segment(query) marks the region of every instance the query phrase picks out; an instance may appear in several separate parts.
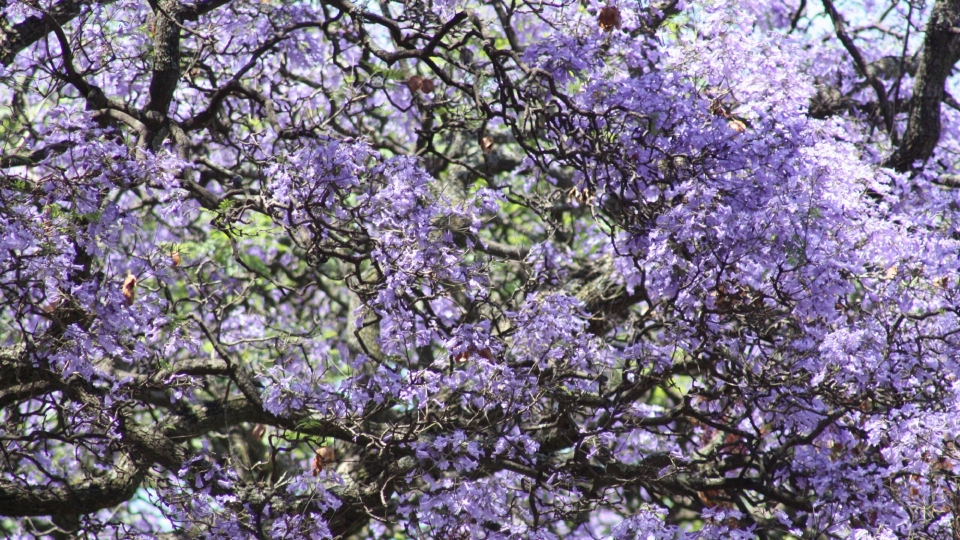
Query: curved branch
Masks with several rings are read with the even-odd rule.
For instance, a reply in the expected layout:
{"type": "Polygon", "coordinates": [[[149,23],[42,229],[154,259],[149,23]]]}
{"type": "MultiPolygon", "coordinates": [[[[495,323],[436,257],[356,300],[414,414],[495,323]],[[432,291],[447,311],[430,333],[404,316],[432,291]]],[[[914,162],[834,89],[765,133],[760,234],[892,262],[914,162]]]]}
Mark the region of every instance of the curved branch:
{"type": "Polygon", "coordinates": [[[861,53],[845,30],[845,25],[843,19],[837,11],[831,0],[822,0],[824,7],[832,21],[838,38],[854,60],[857,69],[866,79],[877,95],[879,104],[879,110],[884,120],[885,125],[890,132],[893,127],[893,117],[890,110],[888,97],[884,85],[876,76],[872,74],[866,61],[861,53]]]}
{"type": "Polygon", "coordinates": [[[6,18],[0,19],[0,64],[6,66],[10,65],[19,53],[53,31],[56,26],[65,24],[80,14],[83,6],[97,3],[106,5],[111,3],[115,0],[103,0],[96,2],[89,0],[64,0],[49,8],[44,15],[28,17],[23,21],[12,26],[7,25],[6,18]]]}
{"type": "Polygon", "coordinates": [[[25,517],[62,514],[66,508],[77,514],[83,514],[118,505],[130,499],[139,487],[149,467],[149,464],[137,464],[135,459],[128,454],[122,454],[111,472],[103,477],[90,480],[76,485],[51,486],[24,486],[8,480],[0,480],[0,515],[25,517]]]}
{"type": "Polygon", "coordinates": [[[232,0],[203,0],[193,5],[185,6],[181,14],[182,19],[186,21],[197,21],[201,16],[229,3],[232,0]]]}
{"type": "Polygon", "coordinates": [[[33,151],[28,154],[19,155],[17,154],[0,157],[0,168],[20,167],[21,166],[28,167],[36,165],[51,155],[58,155],[75,145],[75,143],[70,141],[64,141],[55,143],[33,151]]]}

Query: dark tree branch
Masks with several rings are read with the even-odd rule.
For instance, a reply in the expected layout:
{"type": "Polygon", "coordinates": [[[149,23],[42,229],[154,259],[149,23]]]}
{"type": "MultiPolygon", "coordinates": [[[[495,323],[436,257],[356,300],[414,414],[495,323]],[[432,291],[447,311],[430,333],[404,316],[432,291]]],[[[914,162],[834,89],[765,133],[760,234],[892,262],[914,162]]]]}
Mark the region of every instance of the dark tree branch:
{"type": "Polygon", "coordinates": [[[202,16],[224,5],[228,4],[232,0],[203,0],[192,5],[185,6],[181,12],[181,18],[185,21],[196,21],[202,16]]]}
{"type": "Polygon", "coordinates": [[[47,9],[46,15],[32,16],[15,25],[10,26],[5,17],[0,20],[0,64],[6,66],[11,64],[19,52],[33,44],[51,32],[56,25],[63,25],[79,15],[83,6],[99,3],[104,4],[111,4],[114,0],[64,0],[47,9]]]}
{"type": "Polygon", "coordinates": [[[4,479],[0,481],[0,515],[27,517],[62,514],[66,508],[77,514],[84,514],[111,507],[129,500],[139,487],[149,467],[149,464],[137,464],[137,460],[128,454],[121,454],[112,471],[103,477],[93,479],[74,485],[52,486],[48,484],[40,486],[26,486],[4,479]]]}
{"type": "Polygon", "coordinates": [[[218,197],[208,190],[194,181],[188,178],[181,179],[182,187],[193,194],[195,199],[205,208],[209,210],[218,210],[220,203],[220,201],[218,197]]]}
{"type": "Polygon", "coordinates": [[[159,434],[155,430],[138,425],[131,417],[121,416],[123,440],[136,449],[136,459],[146,465],[159,464],[174,472],[179,470],[187,456],[186,451],[170,438],[159,434]]]}
{"type": "Polygon", "coordinates": [[[803,14],[806,7],[806,0],[801,0],[800,4],[791,18],[790,31],[787,33],[790,33],[796,30],[798,22],[803,14]]]}
{"type": "Polygon", "coordinates": [[[206,109],[193,117],[182,122],[181,128],[185,132],[201,129],[214,119],[224,99],[234,92],[241,92],[255,100],[260,93],[250,93],[250,89],[242,87],[239,81],[249,70],[253,68],[264,54],[283,41],[291,37],[296,30],[319,27],[322,25],[311,22],[296,24],[284,29],[270,37],[260,46],[251,52],[249,60],[225,83],[213,92],[210,98],[210,102],[206,109]]]}
{"type": "Polygon", "coordinates": [[[90,93],[91,88],[76,70],[73,64],[73,56],[71,47],[68,38],[59,23],[49,14],[45,14],[56,37],[60,46],[63,63],[63,67],[66,72],[66,80],[71,84],[85,97],[90,93]]]}
{"type": "Polygon", "coordinates": [[[960,18],[960,0],[938,0],[934,6],[926,28],[926,35],[914,84],[913,95],[909,109],[909,120],[900,146],[882,163],[900,172],[909,171],[915,162],[928,159],[939,141],[941,128],[940,105],[945,95],[945,81],[960,56],[960,36],[953,29],[960,18]]]}
{"type": "Polygon", "coordinates": [[[51,155],[58,155],[74,145],[75,143],[64,141],[41,148],[24,155],[12,155],[0,157],[0,168],[23,167],[35,166],[51,155]]]}
{"type": "Polygon", "coordinates": [[[889,106],[887,93],[883,84],[876,76],[872,75],[867,62],[846,31],[844,22],[831,0],[822,0],[824,7],[832,21],[838,38],[854,60],[857,69],[866,79],[877,95],[880,112],[884,120],[885,125],[888,131],[892,132],[893,126],[893,115],[889,106]]]}
{"type": "Polygon", "coordinates": [[[181,5],[179,0],[161,0],[153,4],[156,17],[154,36],[153,63],[152,77],[149,91],[150,99],[146,107],[147,111],[158,113],[161,119],[166,117],[180,77],[180,45],[181,5]]]}
{"type": "MultiPolygon", "coordinates": [[[[74,65],[74,56],[68,37],[61,26],[78,14],[81,6],[92,2],[77,2],[74,11],[70,11],[65,4],[59,4],[49,11],[45,11],[40,19],[44,22],[45,34],[53,31],[61,50],[61,57],[65,74],[58,75],[75,88],[87,102],[87,110],[98,110],[97,115],[122,121],[131,127],[139,131],[143,131],[140,114],[120,101],[107,98],[99,87],[89,84],[80,74],[74,65]]],[[[15,161],[16,165],[9,165],[0,163],[0,167],[5,167],[30,164],[15,161]]],[[[0,32],[3,28],[3,21],[0,21],[0,32]]]]}
{"type": "Polygon", "coordinates": [[[0,389],[0,409],[4,408],[19,402],[45,395],[58,389],[57,385],[48,381],[35,381],[6,388],[0,389]]]}
{"type": "Polygon", "coordinates": [[[342,487],[336,486],[331,490],[344,504],[329,516],[328,525],[333,538],[344,538],[360,530],[367,522],[372,514],[381,519],[389,517],[384,512],[395,490],[395,485],[416,469],[416,460],[409,456],[401,458],[387,466],[367,482],[342,487]]]}

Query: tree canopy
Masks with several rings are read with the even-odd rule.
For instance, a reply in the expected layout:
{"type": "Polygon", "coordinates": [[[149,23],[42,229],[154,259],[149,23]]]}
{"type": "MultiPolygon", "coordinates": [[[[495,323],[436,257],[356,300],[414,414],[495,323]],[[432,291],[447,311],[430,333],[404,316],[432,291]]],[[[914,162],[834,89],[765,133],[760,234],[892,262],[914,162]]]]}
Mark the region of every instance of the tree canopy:
{"type": "Polygon", "coordinates": [[[642,0],[601,3],[585,0],[0,0],[0,534],[28,538],[644,538],[956,538],[960,531],[960,206],[960,110],[954,66],[960,58],[960,0],[642,0]]]}

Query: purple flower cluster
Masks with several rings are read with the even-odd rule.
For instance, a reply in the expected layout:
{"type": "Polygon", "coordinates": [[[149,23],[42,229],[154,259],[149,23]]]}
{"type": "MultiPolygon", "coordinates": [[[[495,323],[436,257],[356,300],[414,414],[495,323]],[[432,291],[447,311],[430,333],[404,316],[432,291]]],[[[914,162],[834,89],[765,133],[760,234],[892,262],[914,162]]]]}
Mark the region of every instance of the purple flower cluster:
{"type": "Polygon", "coordinates": [[[0,202],[0,536],[158,537],[167,534],[217,538],[952,538],[960,515],[960,236],[957,198],[960,119],[951,64],[960,46],[954,2],[867,3],[857,8],[832,2],[571,2],[309,3],[159,0],[151,2],[4,4],[0,12],[0,202]]]}

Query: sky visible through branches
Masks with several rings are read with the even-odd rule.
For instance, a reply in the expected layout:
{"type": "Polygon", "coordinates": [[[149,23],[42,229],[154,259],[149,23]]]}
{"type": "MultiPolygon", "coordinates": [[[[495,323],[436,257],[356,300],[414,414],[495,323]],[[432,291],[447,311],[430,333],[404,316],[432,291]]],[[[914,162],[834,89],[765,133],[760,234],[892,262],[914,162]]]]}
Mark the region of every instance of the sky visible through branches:
{"type": "Polygon", "coordinates": [[[951,539],[960,534],[960,251],[958,217],[960,1],[669,0],[598,3],[585,0],[316,0],[0,0],[0,537],[35,538],[748,539],[951,539]]]}

